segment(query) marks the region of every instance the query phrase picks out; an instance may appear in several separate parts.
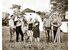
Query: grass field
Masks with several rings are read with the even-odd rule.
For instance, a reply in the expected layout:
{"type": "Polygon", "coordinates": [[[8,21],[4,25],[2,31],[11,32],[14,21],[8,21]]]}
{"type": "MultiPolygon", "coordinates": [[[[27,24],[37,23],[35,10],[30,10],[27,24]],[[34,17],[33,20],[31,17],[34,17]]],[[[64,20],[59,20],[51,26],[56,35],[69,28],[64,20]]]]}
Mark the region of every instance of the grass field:
{"type": "Polygon", "coordinates": [[[30,42],[26,43],[25,43],[21,41],[17,42],[15,41],[16,35],[17,34],[14,34],[13,39],[14,42],[11,42],[9,41],[10,39],[9,27],[5,26],[3,26],[2,29],[2,49],[5,50],[68,50],[68,34],[66,33],[61,33],[61,43],[60,44],[51,42],[45,42],[45,34],[43,33],[41,33],[40,38],[41,36],[41,41],[40,42],[36,42],[28,43],[30,42]]]}

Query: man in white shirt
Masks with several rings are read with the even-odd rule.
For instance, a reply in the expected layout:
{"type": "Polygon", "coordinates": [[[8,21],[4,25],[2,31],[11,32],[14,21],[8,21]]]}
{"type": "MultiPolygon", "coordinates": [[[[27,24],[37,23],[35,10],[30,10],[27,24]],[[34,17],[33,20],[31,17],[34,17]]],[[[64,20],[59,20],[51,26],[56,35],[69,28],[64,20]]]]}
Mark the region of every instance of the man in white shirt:
{"type": "Polygon", "coordinates": [[[21,36],[21,41],[23,41],[23,39],[24,35],[22,31],[22,23],[20,19],[22,17],[18,17],[16,23],[16,41],[19,42],[19,33],[21,36]]]}

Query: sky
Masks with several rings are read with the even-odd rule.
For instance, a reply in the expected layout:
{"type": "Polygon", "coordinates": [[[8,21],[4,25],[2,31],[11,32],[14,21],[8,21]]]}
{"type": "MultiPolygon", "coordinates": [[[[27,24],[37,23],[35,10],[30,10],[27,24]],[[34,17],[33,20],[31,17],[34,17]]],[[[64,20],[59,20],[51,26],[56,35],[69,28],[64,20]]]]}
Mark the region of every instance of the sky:
{"type": "Polygon", "coordinates": [[[12,9],[9,8],[13,6],[11,5],[14,4],[21,5],[21,10],[26,9],[24,8],[29,8],[36,11],[45,11],[49,12],[50,8],[50,0],[2,0],[2,10],[3,12],[7,12],[12,13],[12,9]]]}

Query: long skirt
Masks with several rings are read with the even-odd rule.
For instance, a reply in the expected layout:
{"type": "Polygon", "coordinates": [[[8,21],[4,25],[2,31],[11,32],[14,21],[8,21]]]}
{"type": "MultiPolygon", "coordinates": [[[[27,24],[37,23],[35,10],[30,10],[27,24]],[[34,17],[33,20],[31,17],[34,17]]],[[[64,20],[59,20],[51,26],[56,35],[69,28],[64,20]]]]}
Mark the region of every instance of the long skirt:
{"type": "Polygon", "coordinates": [[[53,27],[54,38],[54,40],[57,32],[58,27],[53,27]]]}
{"type": "Polygon", "coordinates": [[[33,30],[33,37],[35,38],[40,37],[40,32],[39,28],[35,27],[33,30]]]}

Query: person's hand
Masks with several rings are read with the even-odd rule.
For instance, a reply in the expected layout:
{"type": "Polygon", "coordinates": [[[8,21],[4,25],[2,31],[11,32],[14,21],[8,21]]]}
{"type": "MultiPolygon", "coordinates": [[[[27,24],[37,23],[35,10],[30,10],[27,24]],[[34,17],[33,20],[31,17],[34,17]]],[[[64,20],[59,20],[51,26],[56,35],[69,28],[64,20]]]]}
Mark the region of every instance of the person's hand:
{"type": "Polygon", "coordinates": [[[58,27],[57,25],[53,25],[53,26],[58,27]]]}
{"type": "Polygon", "coordinates": [[[38,25],[38,23],[37,23],[34,25],[38,25]]]}

